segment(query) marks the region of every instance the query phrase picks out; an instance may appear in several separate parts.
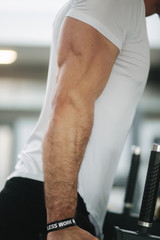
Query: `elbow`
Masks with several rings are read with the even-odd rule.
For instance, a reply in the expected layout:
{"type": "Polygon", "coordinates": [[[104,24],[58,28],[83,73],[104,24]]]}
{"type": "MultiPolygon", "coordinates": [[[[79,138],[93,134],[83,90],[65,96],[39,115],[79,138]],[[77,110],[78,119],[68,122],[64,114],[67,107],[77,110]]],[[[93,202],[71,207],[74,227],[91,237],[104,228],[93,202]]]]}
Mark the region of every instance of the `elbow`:
{"type": "Polygon", "coordinates": [[[72,98],[71,98],[69,93],[68,92],[63,90],[64,91],[60,91],[54,98],[52,102],[52,111],[53,109],[54,113],[58,113],[64,110],[69,106],[72,106],[73,104],[72,98]]]}
{"type": "Polygon", "coordinates": [[[76,91],[76,90],[71,89],[69,90],[62,91],[58,94],[59,95],[55,97],[52,102],[52,109],[56,112],[62,111],[68,108],[73,108],[76,112],[80,112],[86,109],[89,109],[87,110],[94,108],[94,102],[86,98],[80,91],[76,91]]]}

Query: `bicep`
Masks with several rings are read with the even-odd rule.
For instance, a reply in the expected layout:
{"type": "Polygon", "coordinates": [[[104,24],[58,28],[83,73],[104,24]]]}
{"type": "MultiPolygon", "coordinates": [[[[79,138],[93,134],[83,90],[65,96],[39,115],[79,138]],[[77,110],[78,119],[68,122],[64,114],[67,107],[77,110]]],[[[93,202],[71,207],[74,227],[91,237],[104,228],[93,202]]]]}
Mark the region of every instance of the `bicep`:
{"type": "Polygon", "coordinates": [[[83,96],[83,99],[96,100],[99,96],[103,90],[106,85],[113,67],[115,61],[119,52],[118,48],[95,29],[87,24],[73,18],[67,17],[63,25],[60,36],[59,40],[58,55],[58,74],[57,78],[59,91],[57,92],[76,92],[76,95],[83,96]]]}

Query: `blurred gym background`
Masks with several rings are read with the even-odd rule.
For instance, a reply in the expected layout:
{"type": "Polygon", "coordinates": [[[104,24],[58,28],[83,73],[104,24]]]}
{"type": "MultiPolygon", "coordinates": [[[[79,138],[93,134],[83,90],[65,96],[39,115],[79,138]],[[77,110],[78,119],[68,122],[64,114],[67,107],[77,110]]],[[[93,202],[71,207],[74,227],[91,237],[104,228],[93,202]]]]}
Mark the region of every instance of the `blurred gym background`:
{"type": "MultiPolygon", "coordinates": [[[[0,190],[4,185],[5,179],[13,169],[16,163],[18,154],[35,124],[39,115],[44,98],[47,76],[50,47],[52,35],[52,24],[57,13],[66,0],[2,0],[0,11],[0,190]]],[[[154,142],[160,143],[160,20],[156,14],[154,16],[147,18],[147,26],[151,51],[151,68],[146,89],[139,104],[133,126],[129,135],[121,157],[109,203],[109,209],[114,210],[118,210],[122,207],[127,177],[130,165],[131,155],[131,145],[137,145],[141,147],[141,163],[137,181],[135,197],[135,206],[133,211],[137,212],[140,204],[148,163],[150,151],[154,142]],[[119,200],[117,202],[117,195],[119,200]]]]}

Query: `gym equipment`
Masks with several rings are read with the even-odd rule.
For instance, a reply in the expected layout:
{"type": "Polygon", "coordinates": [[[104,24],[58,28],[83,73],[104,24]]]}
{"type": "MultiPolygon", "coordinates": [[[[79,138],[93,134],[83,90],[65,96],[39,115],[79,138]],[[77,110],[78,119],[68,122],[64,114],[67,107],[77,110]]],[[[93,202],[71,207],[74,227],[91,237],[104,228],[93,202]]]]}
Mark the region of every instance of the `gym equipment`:
{"type": "Polygon", "coordinates": [[[133,150],[131,164],[129,173],[127,185],[125,197],[124,202],[124,206],[123,211],[125,215],[129,215],[130,211],[133,207],[133,197],[135,189],[136,179],[137,181],[137,175],[139,167],[140,161],[140,154],[141,150],[140,147],[136,146],[132,146],[132,152],[133,150]]]}
{"type": "Polygon", "coordinates": [[[143,196],[140,213],[138,222],[137,227],[138,231],[132,231],[124,229],[117,227],[114,228],[114,234],[113,239],[116,240],[139,240],[137,239],[144,240],[150,239],[159,240],[160,236],[152,235],[151,236],[150,231],[152,226],[154,213],[158,190],[160,178],[160,145],[156,144],[153,144],[153,148],[150,155],[149,163],[148,168],[145,185],[143,196]]]}
{"type": "Polygon", "coordinates": [[[140,161],[140,154],[141,150],[139,146],[133,146],[131,147],[132,153],[132,155],[130,168],[125,196],[124,201],[123,213],[112,212],[108,211],[105,218],[103,229],[104,236],[104,240],[109,240],[113,239],[113,232],[114,228],[113,228],[115,225],[120,227],[123,228],[134,230],[136,230],[138,217],[138,214],[136,214],[130,213],[130,211],[133,206],[133,198],[135,187],[140,161]]]}

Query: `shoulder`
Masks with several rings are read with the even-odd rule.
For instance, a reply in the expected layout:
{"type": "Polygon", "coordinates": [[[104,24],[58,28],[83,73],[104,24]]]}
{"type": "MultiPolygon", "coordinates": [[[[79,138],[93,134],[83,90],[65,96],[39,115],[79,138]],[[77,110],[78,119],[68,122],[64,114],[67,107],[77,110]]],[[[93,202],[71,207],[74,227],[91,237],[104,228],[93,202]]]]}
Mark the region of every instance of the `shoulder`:
{"type": "Polygon", "coordinates": [[[134,31],[135,26],[138,26],[137,21],[137,15],[141,11],[142,1],[144,0],[87,0],[72,0],[70,9],[67,15],[76,18],[89,24],[95,28],[100,32],[120,49],[124,42],[129,31],[135,32],[134,31]],[[138,13],[136,12],[138,8],[138,13]]]}

